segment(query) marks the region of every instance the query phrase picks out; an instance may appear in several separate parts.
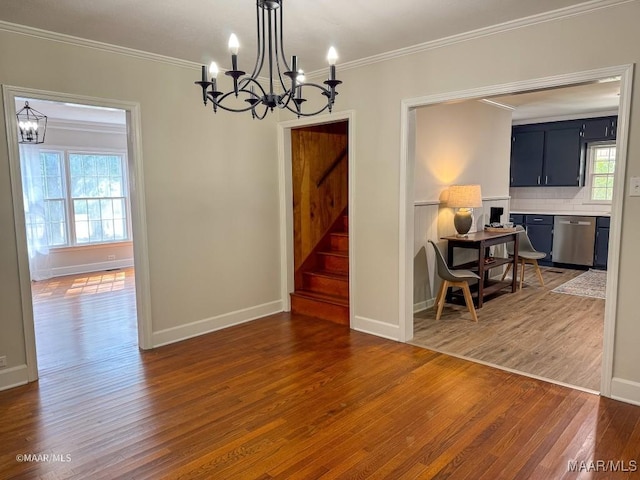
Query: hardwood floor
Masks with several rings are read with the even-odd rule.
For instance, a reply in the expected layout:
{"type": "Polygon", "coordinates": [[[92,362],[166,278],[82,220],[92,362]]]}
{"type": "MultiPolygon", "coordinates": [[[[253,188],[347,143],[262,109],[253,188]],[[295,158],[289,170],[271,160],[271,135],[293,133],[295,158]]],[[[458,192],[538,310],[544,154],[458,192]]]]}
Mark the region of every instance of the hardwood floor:
{"type": "Polygon", "coordinates": [[[72,367],[84,362],[103,359],[108,350],[111,355],[138,347],[134,268],[125,268],[116,270],[53,278],[45,281],[32,282],[32,289],[39,372],[44,374],[53,369],[72,367]]]}
{"type": "Polygon", "coordinates": [[[546,287],[541,287],[532,267],[525,269],[525,283],[522,290],[513,294],[504,294],[487,302],[477,312],[478,322],[471,322],[469,314],[464,307],[447,303],[441,319],[436,321],[434,308],[415,314],[413,344],[451,354],[470,358],[596,391],[600,390],[604,312],[605,300],[550,292],[556,287],[584,272],[552,267],[541,267],[546,287]]]}
{"type": "Polygon", "coordinates": [[[637,472],[594,473],[569,471],[569,461],[588,469],[597,459],[630,471],[640,457],[640,408],[415,347],[360,333],[338,325],[301,316],[279,314],[143,353],[133,345],[111,351],[96,338],[85,346],[94,352],[73,367],[48,369],[39,382],[0,393],[0,479],[246,479],[389,478],[514,479],[637,478],[637,472]],[[49,461],[16,461],[17,454],[50,454],[49,461]]]}

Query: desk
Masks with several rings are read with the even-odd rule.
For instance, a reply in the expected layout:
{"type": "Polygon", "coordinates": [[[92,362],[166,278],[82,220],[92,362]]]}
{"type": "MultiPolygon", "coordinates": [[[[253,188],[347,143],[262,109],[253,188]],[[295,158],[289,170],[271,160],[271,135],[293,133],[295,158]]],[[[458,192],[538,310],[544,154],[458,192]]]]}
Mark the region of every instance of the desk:
{"type": "Polygon", "coordinates": [[[477,307],[481,309],[485,296],[494,293],[511,285],[512,293],[517,291],[518,246],[519,232],[481,232],[470,233],[465,237],[449,236],[441,238],[448,242],[448,261],[451,269],[470,269],[476,271],[480,277],[477,292],[477,307]],[[512,258],[497,258],[489,264],[485,264],[484,259],[489,257],[489,247],[514,241],[514,254],[512,258]],[[513,273],[511,282],[503,281],[490,281],[488,277],[489,270],[509,263],[512,264],[513,273]],[[460,265],[454,265],[454,248],[474,249],[478,251],[478,260],[460,265]]]}

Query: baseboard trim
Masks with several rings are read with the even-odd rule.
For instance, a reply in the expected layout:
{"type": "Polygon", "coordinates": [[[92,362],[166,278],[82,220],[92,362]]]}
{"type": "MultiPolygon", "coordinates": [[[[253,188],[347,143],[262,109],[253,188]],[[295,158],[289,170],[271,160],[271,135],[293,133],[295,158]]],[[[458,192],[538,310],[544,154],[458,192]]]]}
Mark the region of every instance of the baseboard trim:
{"type": "Polygon", "coordinates": [[[616,377],[614,377],[611,382],[611,398],[617,400],[640,406],[640,383],[627,380],[616,377]]]}
{"type": "Polygon", "coordinates": [[[413,312],[414,314],[428,309],[432,307],[435,303],[435,299],[430,299],[430,300],[419,302],[413,305],[413,312]]]}
{"type": "Polygon", "coordinates": [[[86,264],[74,265],[62,267],[57,267],[52,269],[52,273],[53,277],[81,274],[102,271],[122,268],[126,268],[134,266],[134,258],[127,258],[129,259],[124,259],[86,264]]]}
{"type": "Polygon", "coordinates": [[[393,325],[376,320],[358,316],[355,316],[352,328],[357,331],[374,335],[396,341],[400,341],[400,329],[398,325],[393,325]]]}
{"type": "Polygon", "coordinates": [[[0,370],[0,391],[5,390],[19,386],[24,385],[28,383],[28,371],[26,365],[20,365],[18,366],[0,370]]]}
{"type": "Polygon", "coordinates": [[[283,304],[281,300],[276,301],[228,313],[167,329],[158,331],[152,333],[152,342],[153,348],[174,343],[191,338],[209,333],[235,325],[247,322],[283,311],[283,304]]]}

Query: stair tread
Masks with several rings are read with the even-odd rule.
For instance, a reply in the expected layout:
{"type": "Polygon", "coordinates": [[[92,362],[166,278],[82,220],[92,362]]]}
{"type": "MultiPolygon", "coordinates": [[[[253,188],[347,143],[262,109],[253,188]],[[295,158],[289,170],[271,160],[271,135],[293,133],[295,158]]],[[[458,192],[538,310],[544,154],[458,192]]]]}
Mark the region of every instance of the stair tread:
{"type": "Polygon", "coordinates": [[[347,297],[342,297],[306,290],[301,289],[291,293],[291,295],[295,295],[306,298],[328,302],[343,306],[349,306],[349,301],[347,297]]]}
{"type": "Polygon", "coordinates": [[[313,270],[304,272],[302,272],[306,275],[310,275],[321,276],[337,280],[348,281],[348,274],[335,271],[327,270],[313,270]]]}

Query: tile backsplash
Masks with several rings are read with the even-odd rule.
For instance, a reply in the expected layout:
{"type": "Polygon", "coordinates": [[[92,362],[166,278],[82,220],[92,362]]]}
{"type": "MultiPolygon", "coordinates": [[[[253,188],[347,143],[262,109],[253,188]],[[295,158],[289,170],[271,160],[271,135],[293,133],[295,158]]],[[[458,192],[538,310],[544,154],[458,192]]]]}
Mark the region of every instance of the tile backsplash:
{"type": "Polygon", "coordinates": [[[611,211],[611,204],[599,204],[589,203],[589,192],[588,188],[582,187],[522,187],[518,188],[510,188],[510,194],[511,198],[510,209],[515,212],[519,211],[564,212],[569,212],[576,211],[576,213],[584,212],[607,213],[611,211]]]}

